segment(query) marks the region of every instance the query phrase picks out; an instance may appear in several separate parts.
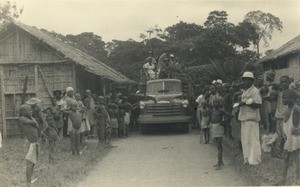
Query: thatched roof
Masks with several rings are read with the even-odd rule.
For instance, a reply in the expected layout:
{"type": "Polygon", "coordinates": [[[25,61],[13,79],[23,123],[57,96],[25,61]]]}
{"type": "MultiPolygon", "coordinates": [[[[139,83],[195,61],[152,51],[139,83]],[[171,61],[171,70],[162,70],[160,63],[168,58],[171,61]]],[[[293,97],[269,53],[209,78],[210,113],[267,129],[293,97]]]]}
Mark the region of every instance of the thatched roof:
{"type": "Polygon", "coordinates": [[[260,63],[277,59],[278,58],[291,54],[298,53],[300,53],[300,35],[298,35],[298,36],[294,38],[279,48],[275,50],[270,54],[267,56],[266,56],[260,60],[260,63]]]}
{"type": "Polygon", "coordinates": [[[118,83],[133,82],[125,76],[120,73],[107,65],[101,62],[95,58],[72,46],[66,43],[63,43],[62,41],[48,33],[38,29],[35,27],[29,26],[19,22],[14,22],[12,24],[23,30],[36,38],[40,41],[50,46],[58,51],[64,55],[64,58],[72,61],[81,66],[87,71],[94,74],[106,79],[108,79],[118,83]]]}

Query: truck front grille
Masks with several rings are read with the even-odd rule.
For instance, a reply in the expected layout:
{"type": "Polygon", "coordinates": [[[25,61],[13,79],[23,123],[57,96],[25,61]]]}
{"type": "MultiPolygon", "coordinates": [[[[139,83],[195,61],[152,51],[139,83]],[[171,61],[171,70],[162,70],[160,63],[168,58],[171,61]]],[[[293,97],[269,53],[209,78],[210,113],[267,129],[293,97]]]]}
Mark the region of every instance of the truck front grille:
{"type": "Polygon", "coordinates": [[[172,116],[181,115],[181,106],[179,105],[163,104],[155,104],[157,105],[153,105],[147,106],[146,112],[148,113],[146,114],[151,114],[155,117],[156,116],[172,116]]]}

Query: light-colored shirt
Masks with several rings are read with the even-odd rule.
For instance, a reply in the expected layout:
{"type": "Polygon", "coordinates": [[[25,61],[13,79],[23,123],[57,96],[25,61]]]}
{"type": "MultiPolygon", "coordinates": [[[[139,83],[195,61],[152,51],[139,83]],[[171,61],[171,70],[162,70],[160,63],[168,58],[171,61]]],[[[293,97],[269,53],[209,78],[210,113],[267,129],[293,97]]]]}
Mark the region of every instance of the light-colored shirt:
{"type": "Polygon", "coordinates": [[[142,67],[147,70],[148,75],[152,78],[154,78],[155,74],[154,69],[155,69],[155,65],[154,64],[150,65],[150,63],[147,63],[142,67]]]}
{"type": "MultiPolygon", "coordinates": [[[[238,118],[241,121],[254,121],[258,122],[260,121],[260,117],[259,108],[252,108],[246,105],[240,107],[240,110],[238,118]]],[[[262,99],[259,91],[253,84],[250,88],[244,91],[243,92],[241,99],[242,102],[245,102],[249,104],[254,103],[258,104],[262,104],[262,99]]]]}

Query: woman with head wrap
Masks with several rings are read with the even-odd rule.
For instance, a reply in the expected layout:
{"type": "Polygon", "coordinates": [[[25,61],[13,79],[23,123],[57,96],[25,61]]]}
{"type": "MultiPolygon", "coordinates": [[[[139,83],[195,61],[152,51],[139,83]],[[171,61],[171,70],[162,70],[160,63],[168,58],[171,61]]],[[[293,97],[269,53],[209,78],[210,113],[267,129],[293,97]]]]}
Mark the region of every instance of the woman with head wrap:
{"type": "MultiPolygon", "coordinates": [[[[74,98],[75,93],[74,89],[71,87],[67,87],[66,89],[66,93],[61,104],[61,108],[63,109],[67,109],[69,108],[71,103],[74,102],[76,102],[75,97],[74,98]]],[[[70,119],[68,117],[66,113],[64,116],[64,124],[63,131],[65,136],[68,135],[72,128],[72,123],[70,119]]]]}

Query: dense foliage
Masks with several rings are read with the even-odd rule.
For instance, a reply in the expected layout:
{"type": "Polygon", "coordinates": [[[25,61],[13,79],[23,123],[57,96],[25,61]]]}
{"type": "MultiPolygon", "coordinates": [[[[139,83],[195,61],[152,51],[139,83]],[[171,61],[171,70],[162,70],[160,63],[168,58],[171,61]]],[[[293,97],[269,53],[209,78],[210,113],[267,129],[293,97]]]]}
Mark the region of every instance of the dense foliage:
{"type": "Polygon", "coordinates": [[[0,26],[3,25],[4,25],[9,22],[13,21],[20,16],[23,12],[23,6],[22,8],[18,8],[15,2],[14,2],[7,1],[0,5],[0,26]]]}
{"type": "Polygon", "coordinates": [[[93,33],[87,32],[77,35],[68,35],[62,39],[68,42],[114,68],[136,82],[140,82],[140,71],[145,62],[144,61],[148,56],[149,51],[152,51],[157,58],[162,54],[166,52],[172,54],[187,67],[186,72],[186,80],[191,80],[195,87],[202,87],[215,79],[219,78],[225,81],[231,81],[239,78],[246,65],[252,64],[258,61],[259,55],[259,50],[253,51],[253,46],[258,47],[261,40],[266,42],[271,36],[274,29],[281,30],[281,21],[276,17],[271,14],[258,11],[252,11],[245,15],[245,19],[240,22],[236,25],[228,21],[228,14],[224,11],[211,11],[205,22],[201,25],[181,21],[162,30],[157,25],[153,28],[151,28],[140,34],[141,41],[129,39],[124,41],[119,40],[115,40],[105,43],[100,36],[94,35],[93,33]],[[263,17],[265,22],[260,21],[263,17]]]}

